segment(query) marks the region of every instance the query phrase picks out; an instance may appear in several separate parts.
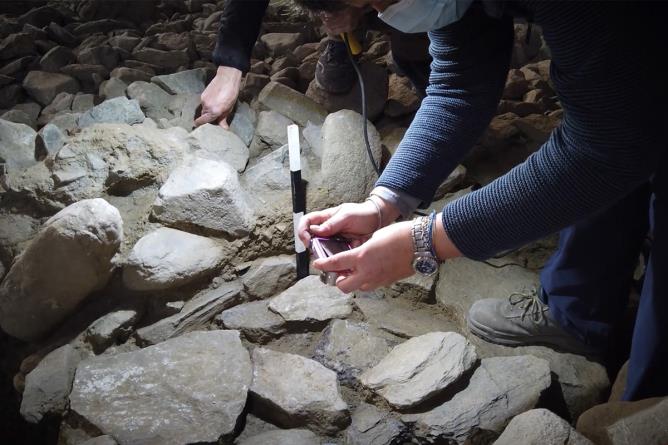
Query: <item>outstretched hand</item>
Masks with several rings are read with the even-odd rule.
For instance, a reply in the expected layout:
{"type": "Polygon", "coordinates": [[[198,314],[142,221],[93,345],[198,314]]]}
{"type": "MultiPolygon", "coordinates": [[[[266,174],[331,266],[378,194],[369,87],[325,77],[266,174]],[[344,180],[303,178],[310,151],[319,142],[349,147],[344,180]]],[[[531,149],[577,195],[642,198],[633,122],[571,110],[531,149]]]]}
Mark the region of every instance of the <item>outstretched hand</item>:
{"type": "Polygon", "coordinates": [[[342,236],[352,241],[353,246],[359,245],[371,236],[374,231],[378,229],[379,222],[376,207],[370,202],[362,203],[346,203],[335,207],[309,213],[300,219],[298,230],[298,234],[304,245],[309,246],[312,235],[326,237],[337,235],[342,236]]]}
{"type": "Polygon", "coordinates": [[[201,96],[201,111],[200,115],[194,122],[197,127],[207,123],[211,123],[219,125],[225,129],[229,129],[227,119],[233,108],[238,97],[242,74],[240,70],[230,67],[222,66],[218,68],[216,75],[208,85],[201,96]]]}

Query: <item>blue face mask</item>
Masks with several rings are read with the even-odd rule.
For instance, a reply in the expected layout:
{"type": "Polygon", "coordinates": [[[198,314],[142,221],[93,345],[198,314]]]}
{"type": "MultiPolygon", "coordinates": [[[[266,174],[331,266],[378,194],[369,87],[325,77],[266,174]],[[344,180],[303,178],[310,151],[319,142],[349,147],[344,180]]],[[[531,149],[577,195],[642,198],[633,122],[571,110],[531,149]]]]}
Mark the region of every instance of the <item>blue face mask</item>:
{"type": "Polygon", "coordinates": [[[398,2],[387,7],[383,12],[378,14],[379,18],[389,25],[398,30],[405,33],[422,33],[441,28],[457,21],[463,16],[473,0],[399,0],[398,2]]]}

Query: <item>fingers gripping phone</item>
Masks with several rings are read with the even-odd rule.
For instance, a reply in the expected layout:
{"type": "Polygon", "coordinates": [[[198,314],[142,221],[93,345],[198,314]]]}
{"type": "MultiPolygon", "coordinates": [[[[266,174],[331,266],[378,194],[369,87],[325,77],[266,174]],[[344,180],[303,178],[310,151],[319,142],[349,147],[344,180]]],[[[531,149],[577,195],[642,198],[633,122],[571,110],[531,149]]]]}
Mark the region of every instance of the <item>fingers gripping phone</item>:
{"type": "MultiPolygon", "coordinates": [[[[311,241],[311,246],[310,248],[312,255],[315,259],[326,258],[351,249],[350,241],[341,237],[314,237],[311,241]]],[[[322,282],[328,285],[336,285],[336,280],[341,271],[332,271],[328,272],[324,271],[320,271],[320,278],[322,282]]]]}

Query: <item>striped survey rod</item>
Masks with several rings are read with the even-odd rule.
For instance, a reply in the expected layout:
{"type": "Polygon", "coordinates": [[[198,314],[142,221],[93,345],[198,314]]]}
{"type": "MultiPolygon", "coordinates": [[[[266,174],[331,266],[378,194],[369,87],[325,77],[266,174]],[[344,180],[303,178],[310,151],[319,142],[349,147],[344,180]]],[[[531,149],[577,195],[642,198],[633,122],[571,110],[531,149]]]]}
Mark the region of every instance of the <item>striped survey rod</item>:
{"type": "Polygon", "coordinates": [[[300,219],[304,216],[305,210],[305,198],[304,187],[301,176],[300,146],[299,137],[299,127],[296,125],[287,126],[289,155],[292,195],[294,238],[295,242],[296,260],[297,278],[301,279],[309,275],[309,260],[306,248],[300,239],[297,231],[300,219]]]}

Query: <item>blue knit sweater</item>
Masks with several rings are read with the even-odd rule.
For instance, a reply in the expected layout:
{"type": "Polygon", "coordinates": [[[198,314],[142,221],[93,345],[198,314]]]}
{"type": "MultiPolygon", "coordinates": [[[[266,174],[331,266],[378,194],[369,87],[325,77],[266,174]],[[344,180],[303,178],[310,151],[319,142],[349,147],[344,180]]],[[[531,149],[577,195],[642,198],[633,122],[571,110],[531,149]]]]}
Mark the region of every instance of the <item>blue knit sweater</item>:
{"type": "MultiPolygon", "coordinates": [[[[658,33],[665,16],[665,2],[529,2],[512,2],[515,9],[524,9],[541,28],[552,55],[550,74],[565,114],[563,121],[543,146],[523,163],[488,185],[449,204],[443,210],[443,223],[451,239],[464,255],[476,259],[483,259],[550,234],[576,222],[610,205],[649,179],[660,163],[666,163],[667,134],[666,87],[668,79],[658,67],[667,52],[665,35],[658,33]]],[[[495,113],[506,78],[513,41],[512,17],[492,18],[475,4],[460,21],[430,34],[433,63],[428,94],[399,148],[376,185],[401,191],[428,203],[439,185],[462,159],[484,130],[495,113]]]]}

